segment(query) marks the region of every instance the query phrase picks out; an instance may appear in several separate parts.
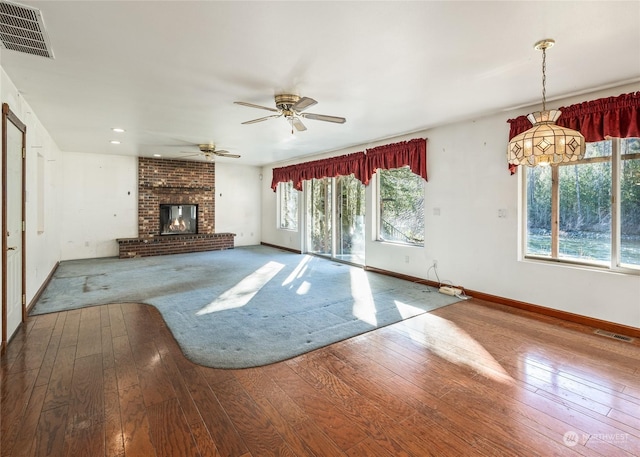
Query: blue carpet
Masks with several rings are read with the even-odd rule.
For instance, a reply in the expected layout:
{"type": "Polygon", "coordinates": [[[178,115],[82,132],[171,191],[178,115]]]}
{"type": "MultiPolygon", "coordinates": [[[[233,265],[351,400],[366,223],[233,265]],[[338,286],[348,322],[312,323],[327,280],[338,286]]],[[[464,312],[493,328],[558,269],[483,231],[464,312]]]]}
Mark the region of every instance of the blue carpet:
{"type": "Polygon", "coordinates": [[[186,356],[194,362],[205,366],[221,368],[244,368],[264,365],[283,360],[404,319],[456,302],[457,298],[444,295],[427,286],[372,272],[319,257],[296,254],[264,246],[250,246],[231,250],[129,259],[93,259],[62,262],[30,314],[34,315],[103,304],[136,302],[153,305],[159,310],[186,356]]]}

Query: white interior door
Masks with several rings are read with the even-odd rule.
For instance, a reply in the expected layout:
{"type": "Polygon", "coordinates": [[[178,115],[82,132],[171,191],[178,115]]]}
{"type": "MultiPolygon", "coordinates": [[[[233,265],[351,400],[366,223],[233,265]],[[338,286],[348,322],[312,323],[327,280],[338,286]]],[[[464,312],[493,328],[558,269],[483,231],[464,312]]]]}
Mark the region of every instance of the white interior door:
{"type": "Polygon", "coordinates": [[[23,131],[10,121],[4,122],[6,133],[6,194],[5,198],[6,224],[6,269],[4,277],[6,284],[6,333],[3,339],[7,342],[24,319],[23,284],[23,167],[23,131]]]}

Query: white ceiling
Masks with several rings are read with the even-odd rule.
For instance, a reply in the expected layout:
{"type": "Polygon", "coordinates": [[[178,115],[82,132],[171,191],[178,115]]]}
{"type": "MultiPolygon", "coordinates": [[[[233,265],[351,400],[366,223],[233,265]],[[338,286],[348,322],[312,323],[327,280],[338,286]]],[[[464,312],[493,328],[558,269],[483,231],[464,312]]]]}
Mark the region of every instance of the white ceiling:
{"type": "Polygon", "coordinates": [[[541,55],[532,45],[542,38],[554,38],[557,45],[547,52],[547,100],[640,80],[640,1],[583,1],[468,1],[382,1],[283,1],[25,1],[20,3],[41,9],[55,56],[54,60],[3,50],[0,54],[1,65],[63,151],[143,156],[182,157],[192,144],[214,142],[218,148],[242,155],[241,159],[217,158],[219,162],[261,165],[367,143],[460,120],[541,103],[541,55]],[[274,107],[273,94],[291,92],[318,100],[309,112],[346,117],[345,125],[305,120],[308,131],[293,134],[283,118],[244,126],[241,122],[273,114],[263,110],[234,105],[235,100],[274,107]],[[111,127],[124,127],[125,134],[113,134],[111,127]],[[122,140],[120,145],[109,144],[112,139],[122,140]]]}

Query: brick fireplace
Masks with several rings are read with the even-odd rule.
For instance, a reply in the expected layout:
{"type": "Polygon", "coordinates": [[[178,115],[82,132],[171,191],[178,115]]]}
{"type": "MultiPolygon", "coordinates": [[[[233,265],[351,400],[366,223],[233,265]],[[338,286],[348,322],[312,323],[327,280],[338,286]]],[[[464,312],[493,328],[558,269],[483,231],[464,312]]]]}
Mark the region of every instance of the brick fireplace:
{"type": "Polygon", "coordinates": [[[138,238],[118,239],[120,258],[125,258],[226,249],[234,248],[234,233],[215,233],[215,163],[173,160],[165,160],[140,157],[138,163],[138,238]],[[161,235],[160,205],[197,205],[197,233],[161,235]]]}

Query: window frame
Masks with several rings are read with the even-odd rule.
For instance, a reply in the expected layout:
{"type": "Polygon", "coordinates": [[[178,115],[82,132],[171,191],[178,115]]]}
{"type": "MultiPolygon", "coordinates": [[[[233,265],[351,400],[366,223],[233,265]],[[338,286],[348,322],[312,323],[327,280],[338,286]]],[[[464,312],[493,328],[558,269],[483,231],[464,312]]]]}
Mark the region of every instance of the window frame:
{"type": "Polygon", "coordinates": [[[381,173],[392,172],[397,169],[406,168],[418,179],[420,179],[422,186],[423,201],[426,201],[426,188],[424,179],[411,170],[410,166],[406,165],[401,167],[386,169],[377,169],[375,175],[375,198],[374,235],[377,242],[394,244],[409,247],[424,248],[426,241],[426,226],[425,215],[423,212],[423,239],[421,243],[415,243],[398,240],[388,239],[383,238],[381,229],[382,217],[381,210],[382,212],[381,197],[380,193],[381,191],[381,173]]]}
{"type": "MultiPolygon", "coordinates": [[[[611,253],[608,262],[589,261],[576,258],[561,257],[559,244],[560,178],[559,168],[566,165],[551,166],[551,251],[549,256],[528,253],[528,195],[527,176],[529,172],[529,167],[525,167],[520,180],[521,192],[521,259],[534,261],[551,262],[558,264],[627,274],[640,275],[640,265],[622,265],[620,256],[621,238],[621,223],[620,219],[621,191],[620,173],[622,160],[622,144],[623,138],[608,138],[604,141],[611,141],[611,156],[586,158],[579,161],[566,164],[567,166],[611,161],[611,253]]],[[[639,157],[629,157],[630,161],[639,157]]]]}

